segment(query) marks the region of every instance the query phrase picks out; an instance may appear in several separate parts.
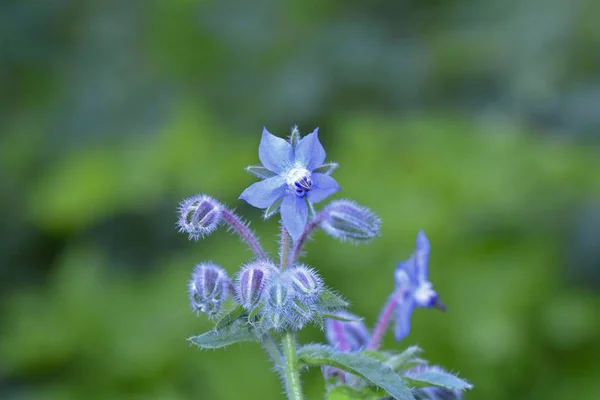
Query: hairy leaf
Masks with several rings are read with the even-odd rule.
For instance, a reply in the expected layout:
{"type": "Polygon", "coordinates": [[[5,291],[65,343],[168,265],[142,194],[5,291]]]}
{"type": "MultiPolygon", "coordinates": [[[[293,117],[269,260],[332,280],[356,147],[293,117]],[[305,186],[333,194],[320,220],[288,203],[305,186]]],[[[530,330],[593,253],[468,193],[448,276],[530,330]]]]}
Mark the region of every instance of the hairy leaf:
{"type": "Polygon", "coordinates": [[[241,319],[238,319],[221,330],[220,331],[212,330],[197,336],[190,337],[188,340],[202,349],[214,349],[224,347],[235,343],[249,341],[257,341],[256,335],[255,335],[251,326],[241,319]]]}
{"type": "Polygon", "coordinates": [[[401,353],[393,356],[386,361],[386,364],[392,368],[396,372],[410,368],[418,364],[424,363],[424,361],[417,357],[423,352],[421,348],[417,346],[410,346],[405,350],[401,353]]]}
{"type": "Polygon", "coordinates": [[[238,305],[233,309],[218,320],[214,328],[216,331],[220,331],[244,315],[245,311],[242,306],[238,305]]]}
{"type": "Polygon", "coordinates": [[[450,373],[437,369],[435,370],[431,370],[420,372],[412,372],[404,377],[405,380],[409,386],[417,388],[420,387],[435,386],[447,389],[461,391],[471,389],[472,385],[466,381],[450,373]]]}
{"type": "Polygon", "coordinates": [[[401,378],[390,367],[379,361],[371,357],[358,353],[346,353],[340,352],[328,346],[314,344],[305,346],[299,349],[298,354],[299,359],[307,365],[320,366],[327,365],[335,367],[361,377],[384,390],[397,400],[414,400],[413,396],[401,378]]]}

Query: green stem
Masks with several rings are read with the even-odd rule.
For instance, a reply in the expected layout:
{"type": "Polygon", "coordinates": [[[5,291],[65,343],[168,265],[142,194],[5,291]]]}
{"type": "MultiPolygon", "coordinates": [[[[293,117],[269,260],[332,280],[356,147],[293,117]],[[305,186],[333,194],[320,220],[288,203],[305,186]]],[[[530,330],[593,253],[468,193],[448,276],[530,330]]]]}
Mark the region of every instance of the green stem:
{"type": "Polygon", "coordinates": [[[287,267],[289,259],[289,253],[290,237],[288,232],[286,228],[282,225],[281,237],[280,260],[280,264],[281,270],[285,270],[287,267]]]}
{"type": "Polygon", "coordinates": [[[283,334],[283,346],[285,358],[285,377],[286,389],[289,400],[303,400],[302,388],[301,387],[296,350],[296,345],[293,333],[288,331],[283,334]]]}
{"type": "MultiPolygon", "coordinates": [[[[283,333],[282,338],[282,345],[285,362],[285,379],[286,391],[288,395],[288,400],[303,400],[303,396],[302,391],[296,351],[296,344],[293,332],[289,331],[283,333]]],[[[289,257],[289,244],[290,246],[289,234],[282,224],[281,239],[280,264],[281,270],[285,270],[287,268],[289,257]]]]}

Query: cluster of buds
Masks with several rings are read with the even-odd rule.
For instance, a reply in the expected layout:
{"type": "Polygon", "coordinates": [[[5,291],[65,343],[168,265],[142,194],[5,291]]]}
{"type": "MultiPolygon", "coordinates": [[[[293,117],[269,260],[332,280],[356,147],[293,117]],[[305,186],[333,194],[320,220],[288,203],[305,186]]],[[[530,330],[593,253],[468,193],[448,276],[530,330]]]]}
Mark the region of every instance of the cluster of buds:
{"type": "Polygon", "coordinates": [[[265,329],[283,330],[287,329],[298,330],[315,317],[317,301],[322,292],[324,287],[321,279],[315,271],[304,266],[297,266],[284,270],[277,269],[270,261],[255,261],[243,267],[237,276],[235,288],[237,301],[250,313],[257,315],[258,323],[265,329]]]}
{"type": "MultiPolygon", "coordinates": [[[[264,210],[265,219],[279,213],[282,226],[280,260],[278,265],[272,262],[249,227],[232,212],[212,197],[201,194],[185,200],[179,206],[178,230],[187,233],[191,240],[197,240],[214,232],[222,222],[238,234],[254,254],[254,260],[241,267],[232,284],[223,268],[212,263],[203,263],[196,266],[189,284],[190,303],[194,311],[213,317],[219,314],[227,297],[232,294],[237,304],[216,326],[231,318],[230,326],[236,326],[242,337],[250,332],[253,338],[261,337],[276,364],[281,365],[283,355],[278,347],[270,344],[272,331],[284,332],[282,345],[288,351],[295,352],[291,331],[299,330],[310,322],[325,323],[326,334],[331,349],[359,359],[363,351],[376,352],[380,358],[388,357],[387,353],[377,351],[389,326],[394,323],[396,340],[401,340],[409,334],[411,315],[416,308],[445,308],[428,277],[430,244],[424,232],[418,232],[415,250],[409,259],[398,263],[393,275],[396,286],[371,333],[359,317],[339,309],[347,304],[324,286],[323,280],[315,270],[298,262],[305,243],[315,229],[320,228],[336,239],[358,243],[365,242],[379,236],[381,221],[372,211],[350,200],[334,200],[317,212],[314,206],[342,189],[331,175],[337,167],[336,163],[326,162],[326,153],[318,138],[318,129],[303,138],[295,127],[288,140],[274,136],[264,128],[258,154],[262,165],[250,166],[246,170],[260,179],[242,192],[240,198],[253,206],[264,210]]],[[[354,368],[342,370],[344,363],[334,363],[322,368],[329,385],[343,384],[359,390],[370,383],[356,374],[354,368]]],[[[417,399],[460,399],[461,394],[444,386],[438,387],[421,385],[412,392],[417,399]]],[[[417,380],[425,374],[452,375],[425,365],[425,370],[404,370],[404,378],[417,380]]],[[[224,330],[216,329],[209,337],[222,334],[224,330]]],[[[463,389],[471,386],[465,383],[463,389]]]]}

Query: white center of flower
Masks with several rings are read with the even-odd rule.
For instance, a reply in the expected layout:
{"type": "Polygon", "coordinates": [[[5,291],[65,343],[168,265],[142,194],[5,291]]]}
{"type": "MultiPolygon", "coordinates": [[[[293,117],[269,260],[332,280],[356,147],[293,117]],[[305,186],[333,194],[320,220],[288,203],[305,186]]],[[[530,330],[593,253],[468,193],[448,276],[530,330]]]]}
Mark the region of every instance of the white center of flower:
{"type": "Polygon", "coordinates": [[[418,287],[415,291],[413,295],[414,300],[419,306],[426,307],[430,306],[437,296],[436,292],[432,288],[432,283],[426,282],[418,287]]]}
{"type": "Polygon", "coordinates": [[[286,182],[289,189],[299,197],[303,197],[307,191],[309,191],[312,187],[311,173],[307,169],[301,168],[292,168],[288,173],[286,178],[286,182]]]}

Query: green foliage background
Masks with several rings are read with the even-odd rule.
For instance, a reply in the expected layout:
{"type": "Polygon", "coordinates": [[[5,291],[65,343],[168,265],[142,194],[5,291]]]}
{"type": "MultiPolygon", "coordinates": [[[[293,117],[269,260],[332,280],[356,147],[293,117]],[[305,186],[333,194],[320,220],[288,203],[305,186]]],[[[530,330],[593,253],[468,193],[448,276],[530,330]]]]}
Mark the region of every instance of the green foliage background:
{"type": "MultiPolygon", "coordinates": [[[[262,124],[281,136],[296,122],[305,133],[318,126],[330,159],[341,163],[335,176],[344,189],[340,195],[370,207],[384,219],[383,236],[366,247],[342,244],[319,232],[308,246],[306,262],[320,270],[326,281],[352,301],[354,311],[372,325],[393,284],[394,263],[409,256],[417,230],[425,229],[432,243],[430,276],[450,312],[416,310],[410,336],[401,344],[385,339],[391,349],[419,343],[428,359],[459,372],[476,386],[468,399],[600,399],[599,289],[600,285],[600,114],[599,3],[593,0],[425,1],[292,1],[214,2],[189,0],[49,2],[11,0],[0,4],[0,312],[0,397],[10,399],[282,399],[278,379],[258,345],[246,344],[215,352],[197,352],[184,339],[209,328],[209,322],[188,310],[186,283],[194,263],[212,259],[233,274],[251,255],[236,238],[222,231],[197,244],[174,232],[175,208],[182,198],[200,192],[214,195],[251,220],[268,250],[276,252],[277,221],[262,221],[259,212],[236,199],[253,180],[242,168],[255,162],[262,124]]],[[[323,384],[317,370],[304,375],[308,399],[323,398],[323,384]]],[[[323,333],[313,328],[301,333],[302,342],[322,340],[323,333]]]]}

